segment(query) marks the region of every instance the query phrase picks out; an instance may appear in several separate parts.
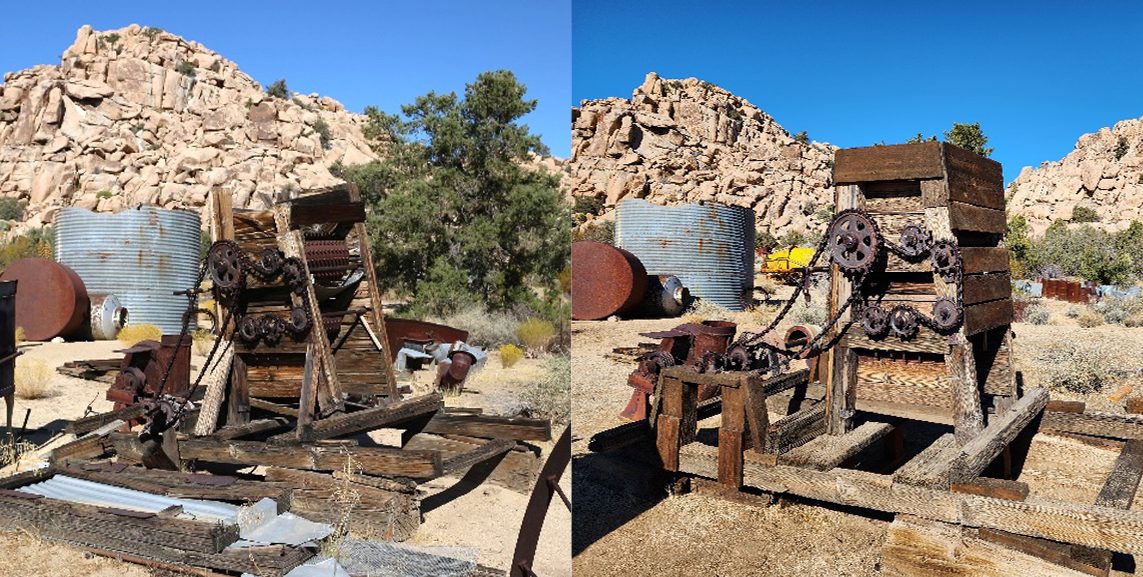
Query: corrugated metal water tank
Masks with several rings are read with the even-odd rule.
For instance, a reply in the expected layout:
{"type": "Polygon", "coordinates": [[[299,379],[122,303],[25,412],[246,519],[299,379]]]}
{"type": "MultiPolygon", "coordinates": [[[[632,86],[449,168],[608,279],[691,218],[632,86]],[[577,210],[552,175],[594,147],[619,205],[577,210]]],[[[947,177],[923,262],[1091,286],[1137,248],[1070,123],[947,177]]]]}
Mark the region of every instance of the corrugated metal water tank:
{"type": "Polygon", "coordinates": [[[619,203],[615,237],[617,246],[636,255],[644,265],[649,275],[676,275],[692,295],[734,311],[744,310],[752,295],[753,285],[755,215],[750,209],[710,203],[690,204],[671,207],[656,205],[641,199],[625,199],[619,203]]]}
{"type": "MultiPolygon", "coordinates": [[[[76,207],[62,209],[55,220],[56,260],[72,268],[84,282],[90,294],[115,294],[130,313],[129,324],[154,324],[161,328],[164,334],[176,334],[181,330],[183,313],[186,309],[186,298],[171,293],[195,287],[200,266],[200,217],[191,211],[165,210],[151,206],[142,206],[113,214],[99,213],[76,207]]],[[[193,316],[189,330],[195,330],[193,316]]]]}

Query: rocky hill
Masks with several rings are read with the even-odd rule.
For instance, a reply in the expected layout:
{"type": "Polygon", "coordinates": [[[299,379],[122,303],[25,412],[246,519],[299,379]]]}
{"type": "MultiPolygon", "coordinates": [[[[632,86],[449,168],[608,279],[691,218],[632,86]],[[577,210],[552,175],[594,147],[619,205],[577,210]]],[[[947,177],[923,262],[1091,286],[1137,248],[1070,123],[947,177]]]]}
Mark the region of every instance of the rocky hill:
{"type": "Polygon", "coordinates": [[[1034,232],[1040,233],[1055,219],[1071,219],[1074,208],[1079,205],[1093,210],[1101,217],[1097,225],[1113,231],[1128,227],[1131,220],[1143,220],[1143,119],[1122,121],[1109,128],[1105,127],[1095,133],[1086,134],[1079,138],[1073,151],[1058,162],[1044,162],[1037,168],[1026,167],[1008,187],[1009,211],[1025,215],[1034,232]]]}
{"type": "Polygon", "coordinates": [[[120,30],[97,32],[84,25],[58,66],[43,66],[4,75],[0,91],[0,196],[26,200],[25,223],[15,223],[18,230],[50,223],[58,207],[81,206],[101,211],[113,211],[143,203],[186,208],[202,207],[211,189],[233,190],[236,207],[264,208],[279,194],[337,184],[327,168],[333,163],[358,164],[376,158],[360,130],[366,120],[326,96],[292,94],[286,99],[269,97],[260,85],[238,69],[237,65],[199,44],[156,29],[132,25],[120,30]]]}
{"type": "Polygon", "coordinates": [[[629,100],[620,98],[586,101],[572,111],[572,150],[568,170],[571,194],[602,199],[607,212],[622,198],[635,197],[669,205],[707,201],[749,207],[757,214],[758,227],[780,238],[789,232],[821,232],[832,207],[831,171],[835,147],[822,143],[797,141],[771,117],[747,101],[713,85],[696,79],[666,80],[651,72],[629,100]]]}

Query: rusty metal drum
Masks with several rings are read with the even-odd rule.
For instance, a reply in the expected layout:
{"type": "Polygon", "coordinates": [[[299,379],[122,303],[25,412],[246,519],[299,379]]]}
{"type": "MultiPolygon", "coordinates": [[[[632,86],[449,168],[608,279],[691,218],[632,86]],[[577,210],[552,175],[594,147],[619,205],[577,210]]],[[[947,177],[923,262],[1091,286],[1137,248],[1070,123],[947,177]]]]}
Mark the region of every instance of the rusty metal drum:
{"type": "Polygon", "coordinates": [[[93,340],[115,340],[120,330],[129,323],[129,313],[115,294],[100,294],[98,295],[90,295],[90,315],[89,319],[90,335],[93,340]]]}
{"type": "Polygon", "coordinates": [[[630,252],[601,243],[582,241],[572,244],[572,318],[578,320],[600,320],[629,311],[642,302],[648,283],[648,275],[642,263],[630,252]]]}
{"type": "Polygon", "coordinates": [[[47,259],[33,258],[18,260],[0,275],[0,281],[19,281],[15,304],[16,327],[23,327],[27,341],[46,341],[56,337],[71,335],[82,327],[89,311],[89,297],[83,281],[71,268],[47,259]]]}

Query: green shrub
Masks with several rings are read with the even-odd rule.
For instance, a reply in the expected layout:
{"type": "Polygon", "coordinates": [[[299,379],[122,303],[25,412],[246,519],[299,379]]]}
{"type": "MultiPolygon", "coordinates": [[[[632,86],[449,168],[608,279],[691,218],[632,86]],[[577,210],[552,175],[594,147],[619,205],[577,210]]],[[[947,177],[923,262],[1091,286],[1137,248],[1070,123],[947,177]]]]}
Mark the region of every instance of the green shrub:
{"type": "Polygon", "coordinates": [[[191,77],[196,77],[196,67],[192,63],[184,61],[180,63],[176,69],[178,73],[191,77]]]}
{"type": "Polygon", "coordinates": [[[96,198],[101,199],[111,198],[114,194],[109,190],[102,190],[96,193],[96,198]]]}
{"type": "Polygon", "coordinates": [[[550,322],[546,320],[535,318],[530,318],[517,325],[517,337],[519,341],[525,348],[540,351],[547,350],[557,333],[555,326],[550,322]]]}
{"type": "Polygon", "coordinates": [[[755,248],[775,249],[779,245],[779,241],[774,235],[767,231],[759,229],[755,233],[755,248]]]}
{"type": "Polygon", "coordinates": [[[1117,144],[1114,150],[1115,159],[1118,161],[1125,155],[1126,155],[1130,148],[1130,146],[1125,136],[1119,136],[1117,144]]]}
{"type": "Polygon", "coordinates": [[[1109,285],[1123,285],[1138,276],[1143,266],[1143,224],[1133,223],[1129,228],[1114,235],[1086,224],[1070,231],[1065,222],[1057,220],[1048,227],[1043,236],[1029,241],[1026,262],[1028,269],[1046,278],[1059,278],[1065,276],[1079,276],[1086,280],[1109,285]]]}
{"type": "Polygon", "coordinates": [[[2,198],[0,201],[0,220],[21,220],[23,216],[25,207],[25,203],[16,198],[2,198]]]}
{"type": "Polygon", "coordinates": [[[142,30],[141,34],[149,39],[153,39],[160,34],[165,31],[161,28],[148,26],[142,30]]]}
{"type": "Polygon", "coordinates": [[[320,138],[322,148],[328,150],[330,147],[331,135],[330,126],[321,118],[317,118],[312,125],[313,128],[320,138]]]}
{"type": "Polygon", "coordinates": [[[575,196],[573,202],[573,213],[580,214],[589,214],[595,216],[599,216],[603,208],[603,201],[595,196],[575,196]]]}
{"type": "Polygon", "coordinates": [[[1076,205],[1073,210],[1071,221],[1079,223],[1098,222],[1100,218],[1099,214],[1094,209],[1087,207],[1076,205]]]}
{"type": "Polygon", "coordinates": [[[794,141],[798,142],[804,145],[809,145],[810,141],[807,131],[804,130],[797,133],[793,136],[794,141]]]}
{"type": "Polygon", "coordinates": [[[572,229],[572,242],[587,241],[597,242],[610,245],[615,245],[615,225],[614,221],[606,220],[589,221],[572,229]]]}
{"type": "Polygon", "coordinates": [[[1129,320],[1143,315],[1143,298],[1137,297],[1128,297],[1106,296],[1097,304],[1097,309],[1101,314],[1106,322],[1110,324],[1122,324],[1126,325],[1129,320]]]}
{"type": "Polygon", "coordinates": [[[278,79],[271,84],[266,90],[268,96],[281,99],[287,99],[289,96],[289,91],[287,87],[285,79],[278,79]]]}
{"type": "Polygon", "coordinates": [[[540,380],[528,383],[521,388],[521,398],[524,404],[524,412],[529,417],[550,419],[555,426],[563,425],[569,422],[571,410],[571,372],[570,357],[566,355],[552,355],[543,361],[545,375],[540,380]]]}
{"type": "Polygon", "coordinates": [[[503,344],[498,349],[502,367],[506,369],[511,367],[521,360],[525,354],[524,350],[512,344],[503,344]]]}

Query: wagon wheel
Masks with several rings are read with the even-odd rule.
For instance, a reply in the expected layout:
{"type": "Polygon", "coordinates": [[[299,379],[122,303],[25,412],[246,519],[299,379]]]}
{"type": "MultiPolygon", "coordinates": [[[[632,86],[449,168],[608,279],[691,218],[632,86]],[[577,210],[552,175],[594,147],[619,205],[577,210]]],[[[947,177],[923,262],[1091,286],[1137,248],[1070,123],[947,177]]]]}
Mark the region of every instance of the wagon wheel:
{"type": "Polygon", "coordinates": [[[539,476],[525,512],[513,557],[512,565],[509,573],[510,577],[536,577],[532,569],[539,538],[552,497],[558,494],[570,512],[572,504],[559,486],[559,480],[571,459],[571,429],[569,425],[555,445],[539,476]]]}

